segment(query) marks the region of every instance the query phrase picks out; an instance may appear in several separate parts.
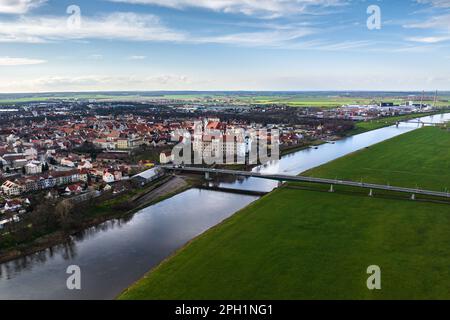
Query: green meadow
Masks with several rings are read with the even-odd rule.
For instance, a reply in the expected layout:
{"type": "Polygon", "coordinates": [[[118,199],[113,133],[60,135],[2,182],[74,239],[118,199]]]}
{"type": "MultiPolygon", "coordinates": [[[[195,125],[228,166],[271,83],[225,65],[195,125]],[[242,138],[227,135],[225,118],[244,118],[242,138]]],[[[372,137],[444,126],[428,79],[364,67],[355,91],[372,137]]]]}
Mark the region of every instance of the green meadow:
{"type": "Polygon", "coordinates": [[[436,127],[426,127],[397,137],[354,153],[309,171],[305,174],[317,177],[336,178],[342,180],[362,181],[364,182],[440,191],[450,191],[450,132],[436,127]]]}
{"type": "Polygon", "coordinates": [[[381,128],[394,125],[399,121],[404,121],[426,116],[431,115],[435,115],[444,112],[442,108],[441,110],[426,113],[416,114],[418,113],[404,115],[384,117],[367,121],[360,121],[356,122],[354,129],[349,132],[349,134],[354,135],[381,128]]]}
{"type": "MultiPolygon", "coordinates": [[[[293,184],[273,192],[239,212],[221,224],[200,236],[153,270],[121,295],[119,299],[450,299],[450,204],[415,201],[393,197],[368,197],[366,193],[340,190],[330,194],[325,188],[299,189],[293,184]],[[373,291],[367,289],[367,267],[371,265],[380,265],[382,289],[373,291]]],[[[450,132],[435,128],[424,128],[392,139],[310,171],[309,175],[357,180],[362,177],[367,181],[381,183],[388,181],[393,185],[413,186],[418,182],[425,187],[438,190],[450,182],[450,132]]]]}
{"type": "MultiPolygon", "coordinates": [[[[11,104],[18,104],[34,102],[46,102],[58,100],[73,100],[78,99],[83,100],[92,99],[108,101],[141,101],[151,101],[157,99],[179,100],[189,102],[195,101],[197,102],[206,101],[210,99],[221,101],[225,103],[231,100],[235,103],[261,105],[280,104],[297,107],[333,108],[348,104],[364,104],[378,103],[382,101],[391,102],[398,104],[405,102],[402,98],[392,96],[384,97],[378,94],[371,96],[362,93],[361,96],[354,95],[317,93],[261,93],[257,94],[249,92],[182,92],[176,93],[152,92],[123,92],[119,93],[111,92],[88,92],[84,93],[64,93],[30,94],[24,95],[18,94],[15,99],[13,95],[5,96],[0,95],[0,105],[11,104]]],[[[440,95],[436,106],[448,106],[448,101],[449,97],[446,95],[440,95]]],[[[434,101],[424,101],[424,103],[430,104],[434,104],[434,101]]]]}

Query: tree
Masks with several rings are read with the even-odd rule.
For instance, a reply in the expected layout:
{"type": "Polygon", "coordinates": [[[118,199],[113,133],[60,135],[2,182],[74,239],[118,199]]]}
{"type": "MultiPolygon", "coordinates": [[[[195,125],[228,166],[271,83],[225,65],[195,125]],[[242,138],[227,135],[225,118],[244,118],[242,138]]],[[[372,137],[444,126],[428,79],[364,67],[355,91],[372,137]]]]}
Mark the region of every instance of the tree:
{"type": "Polygon", "coordinates": [[[58,220],[54,208],[54,204],[47,200],[37,204],[36,206],[27,216],[33,227],[33,228],[37,233],[42,232],[47,232],[56,229],[58,226],[58,220]]]}
{"type": "Polygon", "coordinates": [[[55,213],[57,216],[60,222],[62,227],[65,228],[70,229],[70,228],[75,221],[74,220],[72,216],[73,210],[74,212],[74,207],[73,203],[69,200],[63,200],[58,203],[55,208],[55,213]]]}
{"type": "Polygon", "coordinates": [[[46,162],[42,164],[42,172],[47,172],[49,170],[49,166],[47,162],[46,162]]]}

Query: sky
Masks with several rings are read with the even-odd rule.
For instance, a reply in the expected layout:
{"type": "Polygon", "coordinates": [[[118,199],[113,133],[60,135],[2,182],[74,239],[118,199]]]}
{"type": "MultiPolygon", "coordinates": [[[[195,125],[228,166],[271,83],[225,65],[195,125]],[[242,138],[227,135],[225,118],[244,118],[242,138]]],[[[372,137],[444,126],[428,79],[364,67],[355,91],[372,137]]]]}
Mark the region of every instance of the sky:
{"type": "Polygon", "coordinates": [[[27,92],[166,90],[238,90],[261,91],[361,90],[376,91],[450,90],[450,0],[107,0],[0,0],[0,93],[27,92]]]}

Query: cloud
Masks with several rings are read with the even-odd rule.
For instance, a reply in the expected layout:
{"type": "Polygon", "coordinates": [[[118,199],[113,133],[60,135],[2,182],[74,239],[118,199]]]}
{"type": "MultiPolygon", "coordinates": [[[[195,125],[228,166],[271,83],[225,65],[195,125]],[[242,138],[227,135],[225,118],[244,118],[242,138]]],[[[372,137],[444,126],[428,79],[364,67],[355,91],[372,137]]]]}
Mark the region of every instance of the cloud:
{"type": "Polygon", "coordinates": [[[200,38],[195,41],[201,43],[208,43],[229,44],[245,46],[257,46],[278,47],[287,45],[290,42],[314,33],[312,29],[305,29],[289,30],[270,30],[255,32],[220,35],[212,37],[200,38]]]}
{"type": "Polygon", "coordinates": [[[66,17],[23,17],[13,20],[0,21],[0,42],[15,42],[38,43],[65,40],[98,39],[123,40],[144,41],[182,41],[186,39],[186,35],[181,32],[171,30],[163,25],[157,16],[123,12],[119,12],[97,17],[83,17],[79,27],[75,27],[69,23],[66,17]]]}
{"type": "Polygon", "coordinates": [[[450,8],[450,0],[415,0],[419,3],[422,4],[429,4],[434,7],[441,8],[450,8]]]}
{"type": "Polygon", "coordinates": [[[273,18],[290,14],[306,13],[309,9],[320,7],[332,7],[341,6],[347,4],[348,0],[108,0],[114,2],[120,2],[133,4],[154,5],[178,9],[182,9],[190,7],[212,10],[217,12],[232,13],[237,13],[247,15],[259,15],[268,18],[273,18]]]}
{"type": "Polygon", "coordinates": [[[446,14],[442,15],[434,16],[426,20],[421,22],[404,25],[405,28],[429,29],[437,29],[450,30],[450,14],[446,14]]]}
{"type": "Polygon", "coordinates": [[[36,59],[22,58],[4,57],[0,57],[0,66],[16,66],[31,65],[42,64],[48,62],[45,60],[36,59]]]}
{"type": "Polygon", "coordinates": [[[406,40],[414,42],[424,43],[428,44],[432,44],[436,43],[443,42],[450,40],[450,15],[445,8],[450,8],[450,0],[418,0],[418,2],[423,3],[430,3],[434,7],[440,12],[445,12],[445,14],[434,15],[429,18],[419,22],[407,24],[402,27],[409,29],[418,29],[431,30],[428,32],[433,32],[433,34],[426,35],[422,36],[416,36],[408,38],[406,40]]]}
{"type": "Polygon", "coordinates": [[[134,56],[130,56],[129,59],[132,60],[143,60],[147,58],[146,56],[140,55],[132,55],[134,56]]]}
{"type": "Polygon", "coordinates": [[[103,55],[99,54],[93,54],[89,56],[90,59],[97,60],[101,60],[105,57],[103,55]]]}
{"type": "Polygon", "coordinates": [[[23,14],[34,8],[39,6],[46,2],[48,0],[0,0],[0,13],[9,14],[23,14]]]}
{"type": "Polygon", "coordinates": [[[144,77],[138,76],[108,76],[102,75],[64,76],[48,76],[39,78],[3,81],[0,81],[0,92],[40,92],[51,91],[55,92],[60,91],[77,91],[94,90],[98,91],[109,90],[161,90],[165,89],[168,90],[173,88],[178,89],[187,89],[194,82],[188,77],[184,75],[168,74],[160,74],[158,75],[144,77]]]}
{"type": "MultiPolygon", "coordinates": [[[[198,36],[169,28],[164,25],[156,15],[117,12],[98,17],[86,17],[81,20],[81,24],[75,28],[67,22],[66,18],[49,16],[39,17],[22,17],[12,20],[0,21],[0,42],[40,43],[70,40],[97,40],[101,39],[131,41],[145,41],[149,42],[156,41],[201,44],[205,43],[228,44],[243,46],[256,46],[279,47],[315,32],[312,28],[300,27],[296,25],[271,26],[261,25],[260,30],[252,32],[225,34],[210,36],[198,36]]],[[[142,60],[145,56],[133,56],[131,60],[142,60]]]]}
{"type": "Polygon", "coordinates": [[[407,38],[408,41],[423,43],[428,44],[433,44],[442,42],[450,40],[450,35],[446,35],[448,36],[438,36],[420,37],[415,37],[407,38]]]}

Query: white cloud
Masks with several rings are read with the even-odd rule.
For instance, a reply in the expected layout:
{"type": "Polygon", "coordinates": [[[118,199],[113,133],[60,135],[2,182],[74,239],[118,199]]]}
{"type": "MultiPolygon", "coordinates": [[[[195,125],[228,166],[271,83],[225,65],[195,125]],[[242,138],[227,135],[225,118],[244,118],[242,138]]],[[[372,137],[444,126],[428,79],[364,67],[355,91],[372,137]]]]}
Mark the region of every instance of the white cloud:
{"type": "Polygon", "coordinates": [[[93,54],[89,56],[90,59],[97,60],[102,60],[104,58],[103,55],[99,54],[93,54]]]}
{"type": "Polygon", "coordinates": [[[446,41],[450,40],[450,35],[446,35],[448,36],[438,36],[420,37],[413,37],[406,39],[409,41],[423,43],[428,44],[432,44],[446,41]]]}
{"type": "Polygon", "coordinates": [[[48,0],[0,0],[0,13],[9,14],[23,14],[34,8],[39,6],[46,2],[48,0]]]}
{"type": "Polygon", "coordinates": [[[405,28],[409,28],[428,29],[437,29],[450,30],[450,14],[443,14],[445,15],[440,15],[432,17],[430,19],[416,23],[412,23],[410,24],[404,25],[405,28]]]}
{"type": "MultiPolygon", "coordinates": [[[[75,29],[68,26],[66,18],[62,17],[22,17],[12,20],[0,21],[0,42],[38,43],[71,40],[96,40],[101,39],[135,41],[158,41],[188,43],[207,43],[230,44],[245,46],[255,46],[278,47],[315,32],[312,28],[300,27],[296,25],[272,26],[261,26],[262,30],[252,32],[217,35],[206,37],[189,34],[166,27],[157,16],[118,12],[99,17],[86,17],[82,19],[80,27],[75,29]]],[[[143,56],[129,57],[134,60],[143,59],[143,56]]]]}
{"type": "Polygon", "coordinates": [[[263,46],[274,47],[285,46],[289,42],[314,33],[313,29],[308,29],[291,30],[279,30],[271,31],[273,30],[264,31],[223,35],[198,39],[197,42],[202,43],[207,43],[230,44],[245,46],[263,46]]]}
{"type": "MultiPolygon", "coordinates": [[[[421,36],[416,36],[408,38],[406,40],[414,42],[424,43],[428,44],[432,44],[436,43],[443,42],[450,40],[450,14],[445,14],[435,15],[430,18],[420,22],[404,25],[405,28],[410,29],[420,29],[429,30],[434,33],[429,35],[421,36]]],[[[450,0],[446,1],[433,1],[421,0],[425,3],[431,2],[435,7],[440,7],[439,11],[447,11],[441,8],[450,8],[450,0]]]]}
{"type": "Polygon", "coordinates": [[[47,62],[46,60],[36,59],[23,58],[5,57],[0,57],[0,66],[16,66],[31,65],[42,64],[47,62]]]}
{"type": "Polygon", "coordinates": [[[166,74],[143,77],[139,76],[115,76],[95,75],[73,76],[49,76],[33,79],[25,79],[4,81],[0,81],[0,92],[20,92],[71,91],[84,91],[88,90],[101,91],[114,90],[112,91],[127,90],[155,90],[188,89],[193,82],[190,78],[184,75],[166,74]]]}
{"type": "Polygon", "coordinates": [[[132,60],[143,60],[147,58],[146,56],[140,55],[132,55],[134,56],[130,56],[129,59],[132,60]]]}
{"type": "Polygon", "coordinates": [[[429,4],[433,6],[433,7],[442,8],[450,8],[450,0],[416,0],[418,3],[423,4],[429,4]]]}
{"type": "Polygon", "coordinates": [[[269,18],[292,14],[304,13],[315,7],[333,7],[347,4],[348,0],[108,0],[114,2],[121,2],[135,4],[154,5],[178,9],[183,9],[189,7],[193,7],[227,13],[238,13],[248,15],[261,15],[269,18]]]}
{"type": "Polygon", "coordinates": [[[68,25],[66,17],[23,17],[13,20],[0,21],[0,42],[21,42],[34,43],[64,40],[99,39],[146,41],[180,41],[185,40],[186,36],[181,32],[174,31],[166,27],[162,24],[157,16],[131,13],[124,13],[120,12],[98,17],[84,17],[79,28],[74,28],[68,25]]]}

